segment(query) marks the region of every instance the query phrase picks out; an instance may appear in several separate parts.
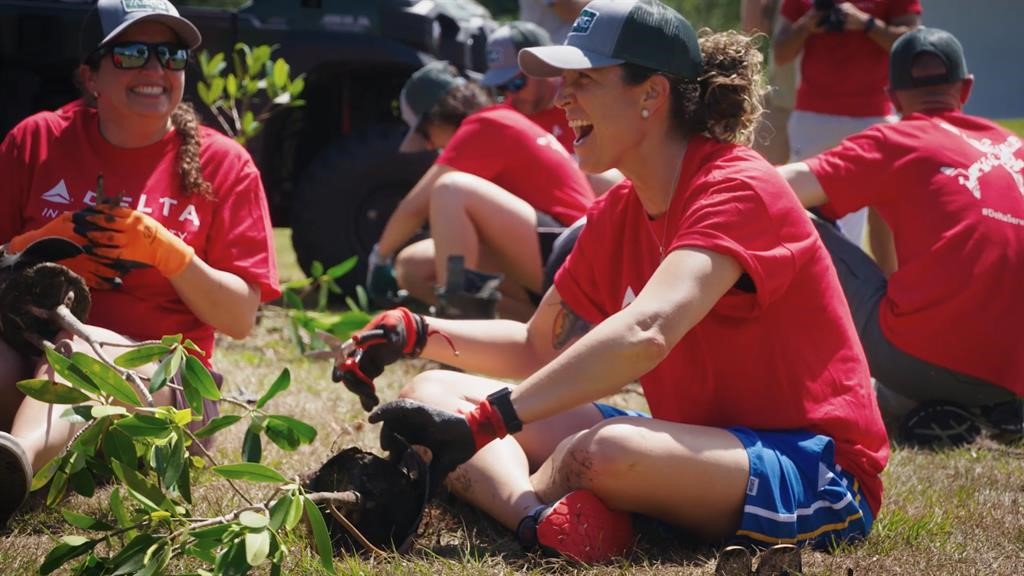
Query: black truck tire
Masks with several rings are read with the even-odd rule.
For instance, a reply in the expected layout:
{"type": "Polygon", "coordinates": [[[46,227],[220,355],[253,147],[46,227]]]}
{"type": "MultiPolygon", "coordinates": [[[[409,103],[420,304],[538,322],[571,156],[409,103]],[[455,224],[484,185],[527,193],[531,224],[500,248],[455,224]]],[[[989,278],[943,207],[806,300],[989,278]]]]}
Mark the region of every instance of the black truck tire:
{"type": "Polygon", "coordinates": [[[337,281],[345,295],[354,296],[356,285],[364,285],[366,277],[366,258],[398,203],[426,171],[437,155],[432,152],[408,154],[399,153],[398,148],[406,130],[405,125],[396,123],[376,126],[364,133],[355,133],[328,146],[311,161],[296,187],[291,207],[292,243],[300,266],[308,275],[314,260],[322,263],[325,269],[354,255],[360,257],[356,268],[337,281]]]}

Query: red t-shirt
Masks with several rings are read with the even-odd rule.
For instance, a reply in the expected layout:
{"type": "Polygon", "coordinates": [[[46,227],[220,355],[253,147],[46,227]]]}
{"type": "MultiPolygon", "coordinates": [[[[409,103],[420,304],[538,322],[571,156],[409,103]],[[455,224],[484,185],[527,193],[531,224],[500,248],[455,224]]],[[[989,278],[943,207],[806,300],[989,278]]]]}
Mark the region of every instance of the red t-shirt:
{"type": "MultiPolygon", "coordinates": [[[[268,209],[260,177],[246,149],[212,129],[202,127],[200,161],[205,179],[210,182],[215,200],[183,195],[175,162],[180,141],[174,130],[156,144],[132,150],[113,146],[99,133],[96,112],[77,101],[55,112],[42,112],[25,119],[8,134],[0,146],[0,172],[5,180],[0,199],[0,244],[27,230],[38,228],[64,212],[96,204],[97,175],[103,173],[105,194],[123,194],[123,204],[148,214],[195,248],[197,255],[214,268],[229,272],[260,288],[263,302],[280,296],[268,209]]],[[[207,352],[206,361],[212,356],[215,331],[192,313],[165,277],[151,267],[128,272],[119,290],[93,290],[90,323],[141,340],[182,333],[207,352]]]]}
{"type": "MultiPolygon", "coordinates": [[[[826,114],[858,117],[883,116],[891,113],[891,104],[884,88],[888,85],[888,52],[861,31],[815,33],[808,37],[801,54],[800,78],[795,109],[826,114]]],[[[862,11],[888,23],[894,19],[909,14],[920,14],[922,10],[920,0],[853,0],[853,4],[862,11]]],[[[813,0],[784,0],[781,10],[782,16],[791,22],[795,22],[813,7],[813,0]]]]}
{"type": "Polygon", "coordinates": [[[527,117],[533,121],[555,137],[571,155],[574,151],[575,134],[569,126],[564,109],[553,106],[527,117]]]}
{"type": "Polygon", "coordinates": [[[839,146],[807,161],[828,196],[832,210],[840,215],[872,205],[892,229],[899,268],[891,277],[879,312],[882,330],[891,343],[909,354],[935,364],[997,384],[1024,396],[1024,338],[1018,337],[1024,324],[1024,307],[1020,302],[1024,278],[1024,154],[1021,139],[987,120],[952,111],[909,115],[899,123],[874,126],[843,141],[839,146]]]}
{"type": "Polygon", "coordinates": [[[696,137],[690,140],[673,200],[666,214],[650,221],[628,179],[596,201],[573,251],[555,278],[555,285],[568,307],[594,325],[625,307],[643,288],[660,263],[661,233],[665,230],[665,252],[682,247],[701,248],[727,255],[739,262],[757,290],[753,293],[734,287],[679,342],[663,362],[639,379],[654,417],[670,421],[722,428],[742,426],[756,430],[806,430],[830,436],[835,442],[837,463],[858,477],[875,512],[881,503],[882,485],[879,476],[888,458],[888,441],[871,386],[867,363],[829,256],[789,187],[766,161],[747,148],[696,137]]]}
{"type": "Polygon", "coordinates": [[[545,213],[567,226],[581,217],[595,198],[587,180],[565,148],[549,133],[517,111],[507,106],[497,105],[480,110],[466,118],[440,154],[437,163],[487,179],[524,200],[536,209],[545,213]]]}

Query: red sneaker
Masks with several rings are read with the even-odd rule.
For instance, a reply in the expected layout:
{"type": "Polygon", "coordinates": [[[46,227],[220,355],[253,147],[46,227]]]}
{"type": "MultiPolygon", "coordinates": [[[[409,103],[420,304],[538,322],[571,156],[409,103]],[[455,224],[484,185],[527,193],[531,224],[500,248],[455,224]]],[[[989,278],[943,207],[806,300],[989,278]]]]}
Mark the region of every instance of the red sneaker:
{"type": "Polygon", "coordinates": [[[538,544],[568,557],[589,564],[601,563],[615,557],[625,555],[632,546],[634,538],[631,517],[628,513],[611,510],[590,491],[580,489],[569,493],[557,501],[540,515],[536,531],[538,544]]]}

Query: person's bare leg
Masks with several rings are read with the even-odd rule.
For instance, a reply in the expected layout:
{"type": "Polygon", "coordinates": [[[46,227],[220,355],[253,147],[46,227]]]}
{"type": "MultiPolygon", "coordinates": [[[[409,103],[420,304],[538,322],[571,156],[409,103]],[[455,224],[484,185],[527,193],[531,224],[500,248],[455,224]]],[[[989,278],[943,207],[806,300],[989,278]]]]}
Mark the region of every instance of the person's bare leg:
{"type": "Polygon", "coordinates": [[[10,431],[18,407],[25,396],[16,387],[17,382],[32,377],[32,366],[28,360],[19,354],[4,341],[0,338],[0,431],[10,431]]]}
{"type": "Polygon", "coordinates": [[[398,285],[416,299],[429,304],[436,304],[435,287],[437,283],[435,271],[435,254],[434,241],[430,239],[425,239],[412,244],[402,249],[395,258],[395,269],[398,285]]]}
{"type": "Polygon", "coordinates": [[[527,202],[487,180],[462,172],[450,172],[440,178],[431,197],[430,210],[431,232],[436,251],[435,264],[437,283],[443,285],[446,278],[448,255],[463,254],[466,268],[476,269],[480,262],[482,246],[486,246],[508,279],[539,293],[543,279],[543,265],[540,258],[540,246],[536,228],[536,211],[527,202]]]}
{"type": "Polygon", "coordinates": [[[749,473],[748,459],[742,444],[734,435],[723,429],[695,426],[639,417],[620,417],[606,420],[563,441],[552,455],[530,479],[541,499],[549,503],[575,489],[589,489],[611,508],[644,514],[683,528],[704,539],[715,540],[729,536],[737,529],[741,516],[749,473]]]}
{"type": "Polygon", "coordinates": [[[888,225],[873,208],[868,209],[868,242],[872,255],[887,279],[898,269],[898,261],[895,250],[893,235],[888,225]]]}
{"type": "MultiPolygon", "coordinates": [[[[19,406],[10,433],[18,439],[32,464],[33,470],[38,470],[51,459],[59,455],[81,426],[59,417],[68,406],[43,403],[27,396],[19,406]]],[[[130,344],[132,341],[114,332],[90,326],[96,340],[103,342],[130,344]]],[[[74,350],[94,356],[95,354],[86,342],[77,337],[72,338],[62,335],[74,350]]],[[[44,359],[36,368],[35,378],[58,378],[44,359]]],[[[159,405],[171,405],[171,396],[169,388],[165,388],[154,395],[154,404],[159,405]]],[[[104,346],[104,352],[112,359],[128,349],[115,346],[104,346]]],[[[149,376],[155,368],[155,364],[137,369],[138,373],[149,376]]]]}
{"type": "MultiPolygon", "coordinates": [[[[513,437],[495,441],[482,449],[468,462],[457,469],[448,478],[449,489],[457,496],[483,511],[513,531],[521,519],[538,506],[547,502],[540,500],[534,490],[529,474],[549,456],[563,438],[594,425],[602,419],[599,412],[593,405],[589,404],[549,419],[530,424],[513,437]]],[[[402,398],[410,398],[449,411],[465,413],[484,400],[489,393],[508,384],[498,381],[450,371],[429,371],[418,375],[401,393],[402,398]]]]}

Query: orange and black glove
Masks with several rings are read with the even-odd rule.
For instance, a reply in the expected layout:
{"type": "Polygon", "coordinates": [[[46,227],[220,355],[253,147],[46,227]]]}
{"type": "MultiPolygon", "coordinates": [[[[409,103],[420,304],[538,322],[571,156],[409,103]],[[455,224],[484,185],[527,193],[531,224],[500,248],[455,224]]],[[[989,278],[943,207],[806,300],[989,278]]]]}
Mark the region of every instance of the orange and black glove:
{"type": "Polygon", "coordinates": [[[363,409],[370,412],[379,402],[373,380],[382,373],[385,367],[404,357],[418,357],[427,342],[429,328],[423,317],[403,307],[399,307],[379,314],[360,330],[352,335],[351,339],[355,347],[352,352],[337,360],[332,372],[332,381],[343,382],[347,389],[359,396],[363,409]]]}
{"type": "Polygon", "coordinates": [[[71,213],[65,212],[42,227],[28,231],[12,238],[4,247],[4,253],[11,257],[21,253],[36,242],[46,239],[64,240],[79,247],[81,253],[81,247],[87,243],[87,239],[77,230],[71,213]]]}
{"type": "Polygon", "coordinates": [[[194,249],[165,228],[162,224],[145,214],[126,207],[102,204],[85,210],[75,214],[75,223],[89,241],[84,250],[89,254],[113,261],[125,262],[130,266],[147,265],[155,267],[160,273],[169,278],[181,273],[191,261],[194,255],[194,249]]]}
{"type": "Polygon", "coordinates": [[[140,267],[138,264],[86,254],[81,254],[71,258],[55,261],[82,277],[90,289],[97,290],[106,290],[117,289],[122,286],[122,278],[133,269],[140,267]]]}

